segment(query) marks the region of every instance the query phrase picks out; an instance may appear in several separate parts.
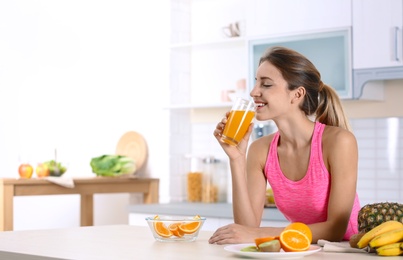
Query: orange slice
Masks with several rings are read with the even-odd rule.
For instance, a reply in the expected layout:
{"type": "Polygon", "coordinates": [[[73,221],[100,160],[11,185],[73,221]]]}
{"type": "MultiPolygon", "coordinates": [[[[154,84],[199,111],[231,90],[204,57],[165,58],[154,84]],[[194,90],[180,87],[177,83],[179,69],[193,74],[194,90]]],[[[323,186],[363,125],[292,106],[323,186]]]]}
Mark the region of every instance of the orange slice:
{"type": "Polygon", "coordinates": [[[269,237],[265,237],[257,238],[255,239],[255,243],[256,247],[259,247],[260,244],[266,242],[268,242],[279,238],[277,237],[271,236],[269,237]]]}
{"type": "Polygon", "coordinates": [[[305,234],[308,238],[311,244],[312,242],[312,234],[311,230],[308,225],[305,224],[301,222],[296,222],[292,223],[287,226],[286,226],[284,230],[288,230],[290,229],[297,230],[305,234]]]}
{"type": "MultiPolygon", "coordinates": [[[[157,221],[153,223],[153,226],[156,233],[160,236],[166,238],[171,237],[173,235],[171,231],[167,228],[163,222],[157,221]]],[[[160,219],[158,215],[157,215],[153,218],[156,219],[160,219]]]]}
{"type": "Polygon", "coordinates": [[[280,237],[279,237],[282,249],[286,252],[297,252],[306,251],[309,249],[310,245],[310,241],[308,237],[303,233],[297,230],[289,229],[288,230],[284,230],[280,235],[280,237]]]}
{"type": "Polygon", "coordinates": [[[179,237],[183,237],[185,233],[181,230],[179,229],[179,225],[181,225],[181,223],[173,223],[169,225],[168,228],[172,233],[175,236],[179,237]]]}
{"type": "Polygon", "coordinates": [[[185,234],[190,234],[194,233],[198,230],[200,226],[200,222],[199,221],[196,221],[192,222],[186,223],[179,225],[179,230],[180,230],[185,234]]]}

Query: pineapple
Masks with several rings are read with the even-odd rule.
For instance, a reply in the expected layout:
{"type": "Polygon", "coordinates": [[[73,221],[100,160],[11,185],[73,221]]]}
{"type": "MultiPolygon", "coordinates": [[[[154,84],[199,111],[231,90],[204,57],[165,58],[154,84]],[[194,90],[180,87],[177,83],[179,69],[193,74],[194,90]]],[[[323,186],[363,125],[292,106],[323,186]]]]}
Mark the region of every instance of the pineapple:
{"type": "Polygon", "coordinates": [[[358,214],[358,228],[359,232],[367,232],[382,223],[389,220],[394,220],[403,223],[403,205],[395,202],[383,202],[381,203],[367,204],[361,208],[358,214]]]}

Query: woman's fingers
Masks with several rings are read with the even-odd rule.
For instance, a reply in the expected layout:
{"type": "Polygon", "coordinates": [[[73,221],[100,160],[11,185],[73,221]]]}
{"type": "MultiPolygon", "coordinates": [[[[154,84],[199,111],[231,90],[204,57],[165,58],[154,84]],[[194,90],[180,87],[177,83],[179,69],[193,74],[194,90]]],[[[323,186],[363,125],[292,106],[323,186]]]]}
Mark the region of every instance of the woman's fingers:
{"type": "Polygon", "coordinates": [[[217,124],[216,128],[213,133],[216,138],[221,137],[222,134],[225,127],[225,125],[227,121],[227,117],[223,117],[221,121],[217,124]]]}
{"type": "Polygon", "coordinates": [[[253,131],[254,125],[253,121],[249,126],[248,130],[244,137],[245,140],[248,141],[253,131]]]}

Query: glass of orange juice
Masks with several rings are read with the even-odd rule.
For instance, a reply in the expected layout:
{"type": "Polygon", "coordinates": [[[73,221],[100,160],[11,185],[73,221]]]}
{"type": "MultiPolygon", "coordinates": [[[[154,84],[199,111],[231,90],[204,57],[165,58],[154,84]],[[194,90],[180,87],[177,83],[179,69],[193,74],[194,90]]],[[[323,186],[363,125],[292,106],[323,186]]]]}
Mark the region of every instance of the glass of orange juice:
{"type": "Polygon", "coordinates": [[[234,146],[238,145],[238,144],[245,135],[255,115],[255,105],[253,101],[241,98],[237,98],[231,109],[229,116],[222,135],[221,140],[226,143],[234,146]]]}

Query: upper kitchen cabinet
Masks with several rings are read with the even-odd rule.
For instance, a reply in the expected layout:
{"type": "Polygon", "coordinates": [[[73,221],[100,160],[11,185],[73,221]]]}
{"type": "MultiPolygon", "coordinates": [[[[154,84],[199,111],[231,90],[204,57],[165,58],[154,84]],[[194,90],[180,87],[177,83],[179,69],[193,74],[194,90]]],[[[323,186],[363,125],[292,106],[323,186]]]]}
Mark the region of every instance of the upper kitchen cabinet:
{"type": "Polygon", "coordinates": [[[270,36],[278,34],[290,34],[309,31],[314,31],[326,29],[331,29],[339,27],[351,27],[351,0],[324,1],[320,0],[299,1],[295,0],[252,0],[248,2],[250,6],[247,15],[247,27],[246,29],[248,36],[270,36]]]}
{"type": "MultiPolygon", "coordinates": [[[[351,27],[344,27],[346,28],[330,29],[308,33],[294,34],[291,36],[262,38],[250,40],[248,44],[249,54],[249,82],[254,82],[260,58],[268,48],[276,46],[283,46],[297,51],[307,57],[316,67],[320,71],[321,77],[323,82],[329,85],[336,90],[340,98],[346,99],[350,99],[352,95],[352,90],[351,47],[351,27]]],[[[250,83],[249,88],[253,87],[250,83]]]]}
{"type": "Polygon", "coordinates": [[[354,80],[353,89],[353,98],[358,99],[363,97],[365,87],[367,93],[381,90],[383,85],[383,80],[399,79],[403,79],[403,51],[402,47],[403,27],[403,0],[352,0],[353,34],[353,76],[354,80]]]}
{"type": "Polygon", "coordinates": [[[402,36],[403,14],[402,0],[353,0],[353,48],[354,52],[353,61],[353,68],[357,69],[387,67],[399,66],[403,66],[402,47],[402,36]]]}

